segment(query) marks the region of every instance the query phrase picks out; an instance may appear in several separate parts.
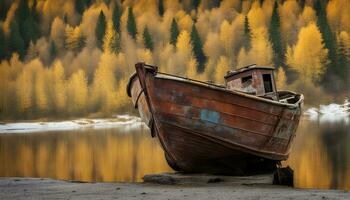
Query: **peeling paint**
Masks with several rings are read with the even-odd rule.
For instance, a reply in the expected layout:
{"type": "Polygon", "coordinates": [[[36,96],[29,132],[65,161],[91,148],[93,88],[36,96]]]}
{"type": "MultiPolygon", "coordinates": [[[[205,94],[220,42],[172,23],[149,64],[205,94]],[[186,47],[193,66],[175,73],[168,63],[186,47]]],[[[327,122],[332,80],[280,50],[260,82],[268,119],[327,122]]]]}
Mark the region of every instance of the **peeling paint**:
{"type": "Polygon", "coordinates": [[[214,123],[219,123],[220,119],[220,113],[206,109],[201,109],[200,112],[200,119],[204,121],[208,121],[214,123]]]}

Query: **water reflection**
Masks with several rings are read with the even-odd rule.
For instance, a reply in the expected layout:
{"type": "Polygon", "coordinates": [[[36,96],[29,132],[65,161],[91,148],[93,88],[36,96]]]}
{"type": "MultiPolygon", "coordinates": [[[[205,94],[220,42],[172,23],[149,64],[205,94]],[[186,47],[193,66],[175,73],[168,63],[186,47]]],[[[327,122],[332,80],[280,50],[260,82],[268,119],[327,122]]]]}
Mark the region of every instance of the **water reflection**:
{"type": "Polygon", "coordinates": [[[294,141],[289,159],[282,164],[289,165],[294,169],[294,180],[296,187],[304,188],[343,189],[350,190],[350,129],[350,125],[342,122],[336,123],[325,123],[321,124],[316,121],[314,122],[303,120],[300,124],[297,135],[294,141]]]}
{"type": "Polygon", "coordinates": [[[326,152],[330,162],[332,171],[331,170],[332,177],[330,185],[333,189],[345,187],[346,181],[343,177],[345,177],[350,165],[350,137],[349,130],[350,126],[339,125],[329,124],[324,127],[321,132],[321,140],[325,147],[326,152]]]}
{"type": "Polygon", "coordinates": [[[164,158],[163,152],[160,147],[154,139],[150,138],[147,130],[144,127],[143,130],[138,129],[130,130],[128,132],[118,129],[109,129],[99,130],[85,129],[81,131],[54,132],[42,133],[18,134],[4,134],[0,136],[0,176],[39,177],[49,177],[57,179],[89,181],[140,181],[144,174],[155,172],[171,171],[164,158]]]}
{"type": "MultiPolygon", "coordinates": [[[[155,139],[151,139],[148,129],[140,125],[139,128],[127,129],[118,128],[93,130],[89,129],[59,132],[49,132],[18,134],[0,134],[0,176],[41,177],[49,177],[57,179],[89,181],[141,181],[144,174],[171,171],[164,158],[163,152],[155,139]]],[[[282,164],[289,165],[294,169],[296,186],[303,188],[329,188],[350,190],[350,126],[342,123],[324,124],[302,120],[296,137],[294,141],[290,158],[282,164]]]]}

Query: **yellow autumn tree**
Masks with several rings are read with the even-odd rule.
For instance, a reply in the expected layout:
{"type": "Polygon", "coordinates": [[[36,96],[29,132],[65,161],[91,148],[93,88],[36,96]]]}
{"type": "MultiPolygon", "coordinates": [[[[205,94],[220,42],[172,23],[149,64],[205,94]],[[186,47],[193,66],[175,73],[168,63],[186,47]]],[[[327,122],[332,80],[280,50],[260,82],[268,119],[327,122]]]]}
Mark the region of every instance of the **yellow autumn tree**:
{"type": "Polygon", "coordinates": [[[208,57],[208,59],[216,60],[224,53],[224,49],[221,44],[222,44],[221,42],[220,35],[217,33],[209,32],[205,41],[203,48],[205,55],[209,56],[208,57]]]}
{"type": "Polygon", "coordinates": [[[47,90],[46,88],[48,84],[46,83],[45,78],[46,74],[43,66],[40,60],[36,58],[25,64],[22,73],[17,77],[16,84],[17,108],[18,112],[30,114],[29,111],[37,111],[40,113],[47,111],[48,107],[48,101],[47,90]]]}
{"type": "Polygon", "coordinates": [[[152,56],[152,52],[148,49],[141,49],[137,52],[138,54],[139,61],[141,61],[151,65],[154,64],[153,58],[152,56]]]}
{"type": "Polygon", "coordinates": [[[229,68],[230,63],[226,56],[221,56],[216,67],[215,72],[215,82],[218,83],[223,84],[224,82],[224,77],[226,74],[228,70],[229,72],[230,66],[229,68]]]}
{"type": "Polygon", "coordinates": [[[327,63],[327,54],[328,50],[324,46],[321,34],[318,28],[315,23],[310,23],[309,25],[301,29],[298,37],[298,41],[296,45],[292,47],[288,47],[286,56],[287,64],[299,74],[299,78],[303,81],[317,81],[321,76],[324,72],[325,68],[325,64],[327,63]]]}
{"type": "Polygon", "coordinates": [[[270,66],[272,65],[272,61],[273,53],[272,46],[268,38],[267,30],[264,28],[260,28],[254,32],[251,40],[252,42],[251,48],[248,55],[250,60],[259,65],[270,66]]]}
{"type": "Polygon", "coordinates": [[[16,53],[14,53],[9,61],[5,60],[0,63],[0,82],[1,80],[0,87],[0,111],[1,109],[0,116],[2,116],[11,115],[16,113],[16,109],[18,111],[16,102],[17,100],[17,92],[16,90],[17,80],[23,69],[24,65],[19,59],[19,55],[16,53]]]}
{"type": "Polygon", "coordinates": [[[303,11],[301,15],[299,16],[299,20],[300,26],[305,26],[309,24],[307,23],[314,22],[316,21],[316,14],[315,10],[311,7],[309,6],[305,6],[303,11]]]}
{"type": "Polygon", "coordinates": [[[33,90],[33,79],[32,74],[28,71],[30,70],[26,69],[22,71],[22,72],[18,77],[16,81],[16,92],[17,108],[18,112],[23,113],[28,111],[32,108],[33,102],[32,96],[33,90]]]}
{"type": "Polygon", "coordinates": [[[250,60],[244,47],[242,47],[239,52],[237,58],[237,67],[240,68],[246,66],[250,64],[253,64],[250,60]]]}
{"type": "MultiPolygon", "coordinates": [[[[290,44],[294,43],[299,30],[297,27],[298,27],[298,18],[300,14],[301,10],[297,1],[298,0],[291,0],[287,1],[284,1],[279,7],[280,20],[281,32],[281,37],[285,43],[290,44]]],[[[307,7],[306,5],[305,8],[307,7]]]]}
{"type": "Polygon", "coordinates": [[[226,56],[231,56],[233,53],[233,43],[235,38],[233,36],[233,26],[226,20],[225,20],[221,23],[220,30],[220,41],[224,48],[226,53],[226,56]]]}
{"type": "Polygon", "coordinates": [[[330,24],[333,29],[334,33],[336,31],[350,31],[350,2],[347,0],[334,0],[329,2],[327,5],[327,17],[330,24]]]}
{"type": "Polygon", "coordinates": [[[75,51],[79,51],[85,46],[86,40],[86,39],[82,32],[80,27],[71,27],[68,25],[65,30],[65,46],[68,50],[75,51]]]}
{"type": "Polygon", "coordinates": [[[47,111],[49,107],[48,96],[47,90],[47,86],[48,84],[46,79],[47,75],[47,73],[44,69],[42,65],[40,65],[37,70],[36,73],[34,86],[35,94],[35,100],[36,108],[37,108],[39,112],[43,113],[47,111]]]}
{"type": "Polygon", "coordinates": [[[176,45],[176,60],[174,60],[174,67],[176,67],[173,72],[178,75],[183,75],[185,74],[187,69],[186,68],[187,65],[193,56],[192,50],[192,46],[190,40],[190,36],[188,32],[186,31],[181,31],[180,35],[178,37],[176,45]]]}
{"type": "Polygon", "coordinates": [[[192,54],[192,47],[190,41],[190,36],[188,32],[186,31],[181,31],[180,35],[178,37],[176,45],[177,51],[183,55],[188,57],[188,56],[192,54]]]}
{"type": "Polygon", "coordinates": [[[126,78],[121,79],[118,84],[116,91],[116,95],[118,99],[117,100],[115,109],[118,111],[126,111],[128,108],[128,106],[132,106],[132,104],[128,96],[127,97],[126,89],[128,81],[128,78],[124,77],[126,78]]]}
{"type": "Polygon", "coordinates": [[[176,12],[176,16],[179,28],[182,30],[189,31],[191,31],[191,27],[193,22],[192,19],[193,18],[189,15],[183,10],[176,12]]]}
{"type": "Polygon", "coordinates": [[[243,67],[247,65],[254,64],[266,66],[270,66],[272,65],[272,61],[273,53],[272,46],[268,38],[267,32],[266,28],[260,28],[255,31],[254,31],[253,35],[251,39],[251,49],[247,52],[245,48],[243,46],[240,50],[237,57],[237,66],[239,67],[243,67]]]}
{"type": "Polygon", "coordinates": [[[281,90],[286,89],[286,77],[285,70],[281,67],[279,67],[276,74],[275,73],[276,83],[278,90],[281,90]]]}
{"type": "Polygon", "coordinates": [[[85,112],[87,108],[88,96],[88,86],[86,77],[85,72],[81,69],[80,69],[72,75],[68,81],[67,88],[67,97],[69,104],[67,105],[70,113],[77,114],[84,113],[84,110],[85,112]]]}
{"type": "Polygon", "coordinates": [[[102,56],[94,75],[94,80],[91,93],[93,106],[96,110],[100,110],[106,114],[113,112],[117,105],[118,97],[116,91],[116,82],[114,72],[115,74],[115,67],[114,65],[117,61],[117,57],[113,54],[108,53],[104,53],[102,56]]]}
{"type": "Polygon", "coordinates": [[[345,54],[348,58],[349,60],[350,58],[350,37],[349,33],[345,31],[341,31],[338,35],[337,37],[338,45],[343,45],[342,49],[343,48],[344,48],[343,50],[345,54]]]}
{"type": "Polygon", "coordinates": [[[8,114],[10,112],[11,96],[11,91],[13,91],[13,84],[10,78],[10,67],[6,60],[1,63],[0,72],[0,78],[1,82],[0,87],[0,108],[1,112],[0,115],[8,114]]]}
{"type": "Polygon", "coordinates": [[[115,36],[115,31],[114,31],[112,22],[108,20],[106,30],[103,40],[103,49],[105,52],[109,52],[110,54],[111,50],[110,49],[110,45],[112,41],[114,34],[115,36]]]}
{"type": "Polygon", "coordinates": [[[103,41],[103,49],[105,52],[112,53],[117,53],[120,51],[121,47],[119,35],[114,29],[113,26],[112,21],[108,21],[105,35],[103,41]]]}
{"type": "Polygon", "coordinates": [[[197,63],[196,59],[192,58],[191,58],[187,66],[186,75],[188,78],[195,79],[197,78],[197,63]]]}
{"type": "Polygon", "coordinates": [[[50,87],[54,111],[57,113],[61,113],[65,111],[66,105],[66,85],[65,74],[64,69],[61,62],[60,61],[56,61],[53,65],[53,67],[50,72],[50,79],[51,85],[50,83],[51,89],[50,87]]]}
{"type": "Polygon", "coordinates": [[[260,6],[260,3],[257,1],[255,1],[252,5],[250,11],[249,9],[248,18],[250,26],[253,31],[257,29],[262,27],[266,27],[268,19],[267,18],[264,11],[263,10],[260,6]]]}

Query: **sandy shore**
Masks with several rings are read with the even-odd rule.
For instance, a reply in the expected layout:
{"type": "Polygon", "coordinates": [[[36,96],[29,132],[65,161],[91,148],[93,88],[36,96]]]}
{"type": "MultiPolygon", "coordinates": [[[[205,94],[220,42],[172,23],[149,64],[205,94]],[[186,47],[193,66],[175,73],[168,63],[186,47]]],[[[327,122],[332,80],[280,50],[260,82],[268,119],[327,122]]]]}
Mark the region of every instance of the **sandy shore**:
{"type": "Polygon", "coordinates": [[[324,190],[295,189],[287,187],[262,184],[243,185],[239,184],[215,183],[211,183],[204,185],[163,185],[148,183],[83,183],[60,181],[49,179],[25,178],[0,178],[0,200],[11,199],[11,200],[22,199],[82,199],[86,200],[93,199],[143,199],[147,200],[164,199],[206,199],[210,200],[217,199],[304,199],[350,199],[350,193],[344,191],[324,190]]]}

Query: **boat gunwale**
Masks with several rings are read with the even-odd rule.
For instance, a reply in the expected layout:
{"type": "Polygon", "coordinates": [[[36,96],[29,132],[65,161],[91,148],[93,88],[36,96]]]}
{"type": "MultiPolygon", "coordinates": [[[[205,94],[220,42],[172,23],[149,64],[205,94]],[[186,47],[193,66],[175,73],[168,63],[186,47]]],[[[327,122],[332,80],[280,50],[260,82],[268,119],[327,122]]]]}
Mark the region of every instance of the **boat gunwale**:
{"type": "MultiPolygon", "coordinates": [[[[218,84],[209,83],[193,79],[183,77],[175,75],[159,72],[154,72],[154,78],[163,79],[182,82],[200,86],[212,89],[217,90],[228,93],[229,94],[234,94],[248,98],[260,101],[279,106],[287,107],[291,109],[296,109],[300,107],[301,106],[301,102],[303,102],[304,98],[303,94],[298,94],[292,91],[284,90],[277,91],[280,92],[289,92],[295,95],[300,95],[299,100],[293,104],[280,102],[253,95],[247,94],[243,92],[237,91],[232,91],[227,89],[223,86],[217,85],[218,84]],[[166,75],[164,76],[157,76],[158,74],[162,75],[166,75]]],[[[126,88],[128,96],[131,97],[131,88],[133,80],[137,77],[137,73],[135,71],[130,77],[126,88]]]]}
{"type": "MultiPolygon", "coordinates": [[[[247,109],[249,109],[255,112],[258,112],[270,115],[272,115],[276,117],[282,118],[288,120],[292,120],[289,118],[287,118],[278,114],[271,113],[260,109],[254,108],[244,105],[232,102],[228,102],[220,100],[211,99],[207,99],[207,100],[214,101],[222,103],[231,105],[232,107],[233,105],[247,109]]],[[[178,105],[182,105],[185,106],[187,105],[178,103],[178,105]]],[[[166,102],[170,102],[168,101],[163,101],[166,102]]],[[[223,113],[227,113],[225,112],[220,112],[223,113]]],[[[194,97],[197,98],[199,97],[194,97]]]]}

